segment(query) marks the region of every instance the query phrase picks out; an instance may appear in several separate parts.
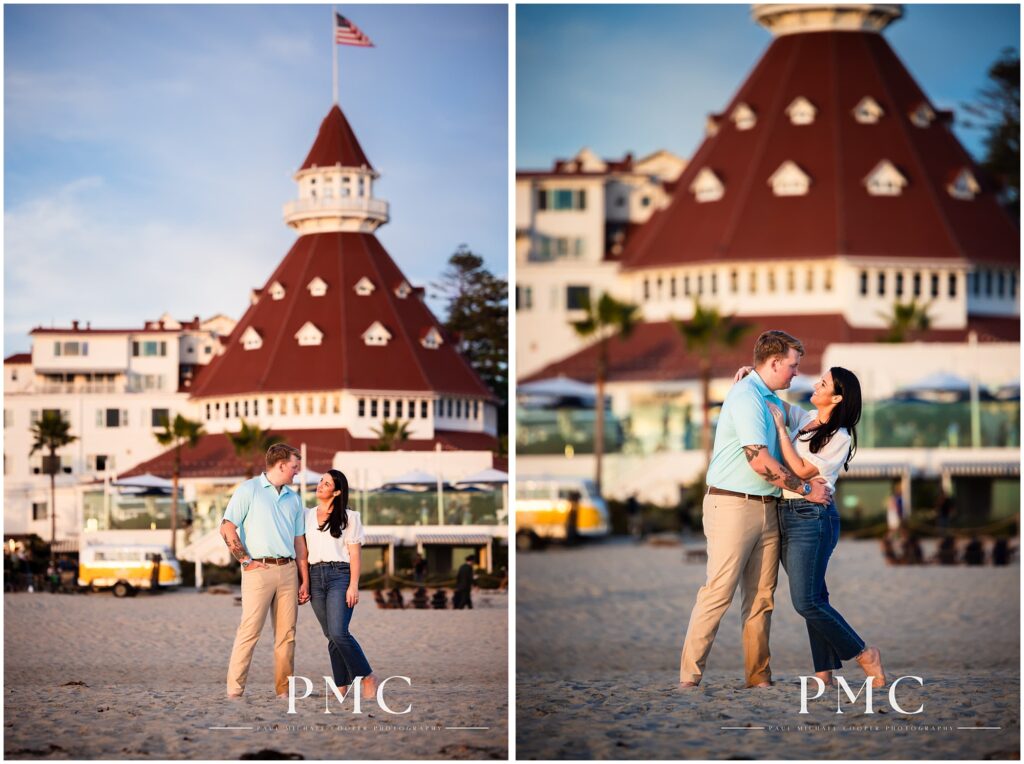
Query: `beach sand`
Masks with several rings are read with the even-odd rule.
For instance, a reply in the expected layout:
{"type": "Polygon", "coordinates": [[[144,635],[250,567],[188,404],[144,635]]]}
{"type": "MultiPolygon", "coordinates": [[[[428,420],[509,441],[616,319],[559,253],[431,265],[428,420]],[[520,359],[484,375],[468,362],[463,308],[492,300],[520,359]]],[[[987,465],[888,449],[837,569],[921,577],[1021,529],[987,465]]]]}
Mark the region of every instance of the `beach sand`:
{"type": "Polygon", "coordinates": [[[507,596],[474,594],[474,611],[379,610],[366,591],[350,626],[379,677],[409,676],[412,687],[394,679],[386,686],[385,703],[396,712],[412,703],[412,711],[402,716],[385,713],[374,700],[364,701],[360,716],[330,697],[332,714],[325,714],[325,673],[330,674],[326,640],[309,605],[300,608],[297,628],[295,674],[314,680],[313,696],[296,703],[296,715],[287,714],[287,701],[274,698],[272,638],[269,622],[255,650],[244,701],[225,699],[226,669],[241,611],[233,596],[181,591],[119,600],[106,593],[82,595],[8,594],[4,597],[5,628],[4,741],[6,758],[199,759],[239,759],[266,749],[309,759],[507,759],[508,719],[507,596]],[[452,730],[445,727],[487,727],[481,730],[452,730]],[[251,727],[244,731],[212,727],[251,727]]]}
{"type": "MultiPolygon", "coordinates": [[[[835,759],[946,759],[1019,758],[1020,722],[1019,622],[1019,567],[885,566],[877,542],[841,540],[828,570],[829,599],[869,644],[879,645],[890,677],[920,676],[924,687],[905,679],[897,688],[896,703],[909,712],[924,704],[923,714],[901,714],[889,705],[888,688],[873,692],[874,714],[865,714],[863,694],[857,703],[845,702],[839,716],[835,689],[808,704],[808,714],[800,715],[800,674],[813,675],[805,626],[790,602],[786,573],[780,568],[771,635],[773,688],[744,689],[738,596],[723,620],[700,687],[683,693],[677,690],[679,656],[692,605],[705,577],[704,562],[684,562],[684,549],[704,546],[692,536],[686,547],[667,547],[616,540],[570,549],[556,547],[517,556],[517,757],[526,758],[835,759]]],[[[853,661],[840,672],[857,693],[864,675],[853,661]]]]}

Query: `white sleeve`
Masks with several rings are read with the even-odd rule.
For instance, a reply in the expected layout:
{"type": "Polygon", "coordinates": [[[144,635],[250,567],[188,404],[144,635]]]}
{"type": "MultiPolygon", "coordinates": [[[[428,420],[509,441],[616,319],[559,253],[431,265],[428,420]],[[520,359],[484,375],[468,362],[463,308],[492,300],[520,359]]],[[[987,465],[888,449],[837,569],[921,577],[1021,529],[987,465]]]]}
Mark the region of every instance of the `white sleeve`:
{"type": "Polygon", "coordinates": [[[356,511],[348,510],[348,524],[346,528],[345,536],[344,540],[345,544],[364,544],[366,540],[365,531],[361,522],[360,514],[356,511]]]}
{"type": "Polygon", "coordinates": [[[815,414],[810,411],[806,410],[795,404],[790,405],[790,421],[789,434],[791,440],[795,439],[801,429],[814,420],[815,414]]]}
{"type": "Polygon", "coordinates": [[[805,460],[817,468],[820,475],[827,478],[834,490],[835,479],[842,467],[848,455],[851,443],[850,435],[845,429],[841,429],[834,434],[829,442],[817,453],[810,453],[809,448],[805,460]]]}

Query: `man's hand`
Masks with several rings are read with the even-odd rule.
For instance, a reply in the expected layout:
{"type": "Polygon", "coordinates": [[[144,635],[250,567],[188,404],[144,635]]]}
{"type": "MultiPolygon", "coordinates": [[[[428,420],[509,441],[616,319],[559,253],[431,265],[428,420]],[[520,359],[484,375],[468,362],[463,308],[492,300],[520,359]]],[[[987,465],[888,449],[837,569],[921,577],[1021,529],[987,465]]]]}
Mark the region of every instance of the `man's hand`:
{"type": "Polygon", "coordinates": [[[811,492],[804,498],[812,503],[825,504],[829,504],[832,497],[832,491],[827,482],[822,478],[816,478],[811,481],[811,492]]]}
{"type": "Polygon", "coordinates": [[[270,567],[265,563],[257,560],[252,560],[249,565],[242,567],[243,573],[248,572],[254,569],[261,568],[266,568],[270,567]]]}
{"type": "Polygon", "coordinates": [[[311,600],[309,590],[309,583],[303,583],[299,585],[298,594],[298,603],[300,606],[311,600]]]}
{"type": "Polygon", "coordinates": [[[359,593],[358,586],[354,584],[350,584],[346,593],[346,603],[350,608],[355,606],[359,600],[359,593]]]}
{"type": "Polygon", "coordinates": [[[753,371],[753,366],[741,366],[737,371],[734,377],[734,383],[738,382],[753,371]]]}

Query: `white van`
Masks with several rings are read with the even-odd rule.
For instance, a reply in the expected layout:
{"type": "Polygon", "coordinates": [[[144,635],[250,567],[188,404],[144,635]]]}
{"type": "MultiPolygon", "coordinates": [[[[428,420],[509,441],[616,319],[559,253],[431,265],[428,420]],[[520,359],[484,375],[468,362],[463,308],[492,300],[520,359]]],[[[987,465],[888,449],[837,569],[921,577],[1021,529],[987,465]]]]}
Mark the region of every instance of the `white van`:
{"type": "Polygon", "coordinates": [[[607,536],[611,530],[607,506],[592,480],[574,477],[532,476],[522,476],[517,479],[515,501],[516,535],[517,547],[522,548],[537,546],[540,540],[566,539],[570,504],[569,497],[574,492],[579,493],[580,497],[576,527],[579,536],[593,538],[607,536]]]}
{"type": "Polygon", "coordinates": [[[173,557],[169,546],[154,544],[96,544],[84,546],[80,551],[78,582],[80,586],[96,589],[111,588],[116,597],[134,596],[139,589],[153,589],[154,572],[158,588],[177,586],[182,584],[180,563],[173,557]],[[157,556],[159,556],[159,569],[155,570],[157,556]]]}

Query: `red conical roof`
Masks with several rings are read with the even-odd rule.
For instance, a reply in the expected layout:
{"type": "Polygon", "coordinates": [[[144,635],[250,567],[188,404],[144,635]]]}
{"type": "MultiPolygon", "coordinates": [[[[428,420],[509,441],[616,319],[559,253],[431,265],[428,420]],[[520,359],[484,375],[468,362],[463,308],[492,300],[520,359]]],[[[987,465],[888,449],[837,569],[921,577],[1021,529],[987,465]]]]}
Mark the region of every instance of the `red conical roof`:
{"type": "Polygon", "coordinates": [[[263,392],[343,390],[430,392],[494,398],[447,336],[437,349],[427,349],[420,340],[434,327],[443,335],[439,322],[412,290],[403,299],[395,291],[407,280],[372,233],[333,232],[301,235],[267,282],[256,304],[250,306],[226,342],[226,351],[201,372],[191,393],[195,397],[263,392]],[[362,335],[378,321],[391,336],[386,345],[368,346],[362,335]],[[319,345],[300,345],[295,336],[309,322],[323,335],[319,345]],[[245,349],[240,340],[251,327],[263,343],[258,349],[245,349]],[[311,295],[310,283],[319,277],[326,285],[326,293],[320,297],[311,295]],[[359,295],[354,287],[366,278],[373,287],[368,295],[359,295]],[[274,300],[269,288],[277,282],[285,289],[283,297],[274,300]]]}
{"type": "Polygon", "coordinates": [[[372,169],[372,165],[366,157],[348,121],[336,103],[322,122],[314,143],[300,169],[308,169],[314,167],[331,167],[339,164],[346,167],[366,167],[372,169]]]}
{"type": "Polygon", "coordinates": [[[711,261],[744,261],[835,256],[919,258],[1019,265],[1019,230],[997,201],[994,188],[951,132],[950,115],[932,107],[934,118],[925,128],[915,125],[909,117],[927,98],[881,34],[868,32],[820,31],[784,35],[775,39],[717,121],[718,131],[706,138],[680,178],[671,205],[656,214],[630,241],[623,255],[624,268],[635,269],[711,261]],[[863,181],[882,160],[889,160],[908,181],[900,196],[871,196],[863,181]],[[767,179],[786,161],[793,162],[811,178],[808,193],[800,196],[775,196],[767,179]],[[689,186],[705,167],[724,183],[724,195],[716,201],[698,202],[689,186]],[[946,188],[964,167],[980,182],[980,191],[970,201],[953,198],[946,188]],[[798,96],[807,99],[817,111],[811,124],[793,125],[785,110],[798,96]],[[885,114],[874,124],[859,123],[851,112],[866,95],[880,104],[885,114]],[[729,117],[739,104],[747,104],[757,116],[754,127],[741,131],[729,117]]]}

